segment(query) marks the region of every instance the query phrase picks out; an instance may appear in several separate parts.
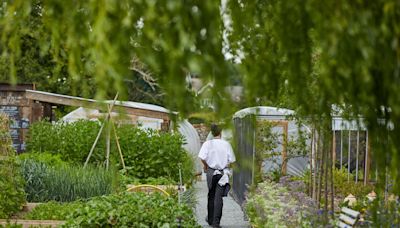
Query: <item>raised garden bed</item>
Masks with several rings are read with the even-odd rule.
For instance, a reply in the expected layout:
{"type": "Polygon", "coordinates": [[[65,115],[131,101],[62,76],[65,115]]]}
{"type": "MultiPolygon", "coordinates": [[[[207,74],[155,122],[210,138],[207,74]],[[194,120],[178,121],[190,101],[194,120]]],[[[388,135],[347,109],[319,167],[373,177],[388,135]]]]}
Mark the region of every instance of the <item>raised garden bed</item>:
{"type": "Polygon", "coordinates": [[[41,204],[42,203],[28,203],[23,206],[23,207],[22,211],[16,214],[10,219],[0,219],[0,225],[2,226],[11,225],[9,224],[16,225],[23,225],[21,226],[25,228],[36,227],[58,227],[64,224],[65,222],[66,221],[52,220],[39,220],[21,219],[23,216],[31,211],[37,206],[41,204]]]}

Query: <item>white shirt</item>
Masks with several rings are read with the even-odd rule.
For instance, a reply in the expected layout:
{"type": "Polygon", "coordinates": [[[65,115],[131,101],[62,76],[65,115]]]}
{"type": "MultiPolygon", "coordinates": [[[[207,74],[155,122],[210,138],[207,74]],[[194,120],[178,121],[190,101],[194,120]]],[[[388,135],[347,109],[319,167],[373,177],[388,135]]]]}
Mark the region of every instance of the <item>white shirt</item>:
{"type": "Polygon", "coordinates": [[[231,147],[230,143],[224,140],[220,139],[211,139],[213,140],[206,141],[202,146],[199,153],[198,157],[206,162],[209,167],[213,169],[220,169],[218,170],[224,169],[231,163],[235,162],[235,158],[232,147],[231,147]]]}

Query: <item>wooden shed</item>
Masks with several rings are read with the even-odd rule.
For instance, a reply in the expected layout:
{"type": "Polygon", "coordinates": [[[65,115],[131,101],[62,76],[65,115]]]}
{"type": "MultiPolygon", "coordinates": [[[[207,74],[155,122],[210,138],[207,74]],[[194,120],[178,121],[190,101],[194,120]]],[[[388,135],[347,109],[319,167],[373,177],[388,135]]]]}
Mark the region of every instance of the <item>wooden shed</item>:
{"type": "Polygon", "coordinates": [[[41,119],[45,117],[52,119],[52,108],[51,104],[42,102],[40,103],[36,102],[26,97],[26,90],[35,90],[35,84],[21,84],[13,85],[6,83],[0,83],[0,112],[5,113],[9,116],[11,122],[10,127],[10,131],[14,147],[18,153],[25,150],[25,140],[28,129],[31,123],[41,119]]]}
{"type": "MultiPolygon", "coordinates": [[[[58,94],[40,91],[35,90],[35,84],[23,84],[11,85],[7,83],[0,83],[0,112],[6,113],[10,118],[11,122],[10,131],[13,142],[13,146],[16,150],[19,153],[25,150],[25,140],[30,124],[47,117],[50,121],[55,120],[52,109],[55,105],[63,105],[81,107],[100,110],[107,112],[109,102],[58,94]]],[[[132,116],[141,116],[151,118],[156,118],[161,120],[161,128],[164,132],[170,130],[171,125],[170,114],[177,114],[166,110],[154,109],[148,108],[152,105],[143,106],[131,104],[135,102],[127,102],[117,101],[114,106],[114,110],[132,116]]]]}

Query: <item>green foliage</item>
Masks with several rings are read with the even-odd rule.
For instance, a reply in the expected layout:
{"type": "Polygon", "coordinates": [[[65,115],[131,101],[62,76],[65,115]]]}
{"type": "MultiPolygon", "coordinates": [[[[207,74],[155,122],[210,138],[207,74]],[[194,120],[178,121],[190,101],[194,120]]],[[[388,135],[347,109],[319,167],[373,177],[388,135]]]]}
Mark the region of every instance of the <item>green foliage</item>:
{"type": "Polygon", "coordinates": [[[23,228],[23,225],[10,223],[8,223],[3,227],[8,228],[23,228]]]}
{"type": "Polygon", "coordinates": [[[69,202],[71,203],[50,202],[44,203],[37,206],[31,211],[25,215],[24,214],[24,219],[37,220],[66,220],[68,216],[70,216],[74,210],[75,210],[80,207],[83,207],[85,203],[80,201],[69,202]]]}
{"type": "Polygon", "coordinates": [[[129,126],[122,126],[118,129],[118,133],[121,147],[124,157],[128,176],[141,179],[164,177],[173,180],[176,184],[179,180],[179,166],[182,170],[182,178],[185,183],[190,183],[193,179],[194,174],[192,157],[182,148],[183,139],[180,134],[162,133],[152,130],[145,131],[129,126]]]}
{"type": "Polygon", "coordinates": [[[154,178],[152,177],[145,179],[141,179],[127,175],[125,174],[125,170],[120,170],[120,175],[119,182],[122,188],[127,188],[125,187],[129,184],[134,185],[144,184],[157,185],[173,185],[177,184],[176,181],[163,177],[154,178]]]}
{"type": "Polygon", "coordinates": [[[303,199],[300,201],[294,197],[290,191],[285,187],[274,182],[266,181],[258,185],[256,189],[249,194],[246,205],[246,211],[249,217],[251,225],[255,227],[307,227],[311,225],[306,217],[314,216],[312,210],[314,205],[307,205],[306,202],[312,202],[308,199],[303,199]]]}
{"type": "Polygon", "coordinates": [[[298,136],[294,137],[289,137],[286,141],[283,134],[278,132],[273,129],[279,127],[279,123],[273,121],[265,120],[258,120],[256,127],[256,137],[255,141],[256,145],[256,170],[260,170],[255,173],[256,177],[255,178],[256,182],[260,182],[264,179],[268,179],[277,182],[282,175],[281,168],[281,161],[282,151],[278,150],[280,146],[286,146],[287,158],[290,158],[296,156],[302,156],[306,155],[309,150],[307,143],[307,139],[308,135],[306,133],[299,130],[298,132],[298,136]],[[274,169],[267,173],[262,173],[261,169],[263,161],[268,160],[272,162],[280,168],[278,169],[274,169]]]}
{"type": "MultiPolygon", "coordinates": [[[[264,174],[261,169],[262,169],[262,164],[265,159],[273,159],[273,156],[279,156],[281,153],[275,151],[279,144],[279,138],[280,134],[273,132],[273,127],[276,125],[271,121],[257,121],[256,136],[255,142],[256,144],[256,156],[255,179],[256,183],[260,182],[264,179],[264,174]]],[[[267,174],[271,179],[278,180],[281,174],[281,170],[273,170],[272,174],[267,174]]]]}
{"type": "Polygon", "coordinates": [[[95,196],[103,195],[112,193],[116,186],[114,182],[116,176],[111,171],[107,171],[101,168],[89,167],[84,168],[77,166],[67,165],[51,167],[44,163],[34,160],[27,159],[22,161],[21,166],[23,176],[26,182],[25,190],[27,194],[28,201],[33,202],[44,202],[53,200],[63,202],[68,202],[80,199],[86,199],[95,196]]]}
{"type": "Polygon", "coordinates": [[[177,219],[182,218],[182,227],[197,227],[196,222],[192,211],[194,190],[188,190],[186,194],[181,198],[185,206],[179,206],[176,198],[170,198],[162,196],[158,194],[145,195],[142,193],[123,193],[120,195],[112,195],[101,197],[96,197],[86,201],[76,201],[68,203],[53,202],[49,202],[41,204],[36,207],[30,212],[24,216],[24,219],[43,220],[69,220],[66,226],[91,226],[95,225],[104,226],[111,225],[117,227],[125,226],[132,227],[136,227],[141,225],[145,225],[151,227],[160,227],[168,223],[170,227],[177,227],[177,219]],[[77,219],[75,222],[75,215],[77,219]]]}
{"type": "MultiPolygon", "coordinates": [[[[81,164],[85,161],[88,154],[100,128],[99,123],[85,120],[81,120],[69,124],[65,123],[54,124],[44,121],[40,121],[35,123],[30,126],[29,137],[27,141],[27,150],[34,152],[46,152],[60,155],[62,160],[79,164],[81,164]]],[[[100,154],[104,154],[104,140],[100,141],[99,145],[97,146],[94,160],[96,160],[96,155],[100,154]]]]}
{"type": "MultiPolygon", "coordinates": [[[[176,184],[179,180],[179,166],[182,170],[182,178],[185,183],[191,183],[193,179],[193,168],[194,162],[192,158],[182,147],[183,139],[180,134],[168,133],[163,133],[152,130],[142,130],[131,125],[122,125],[117,128],[117,132],[126,167],[126,174],[131,178],[144,179],[164,177],[173,180],[176,184]]],[[[54,125],[44,121],[32,124],[27,145],[29,151],[40,152],[47,152],[60,156],[62,160],[72,162],[77,164],[81,164],[85,161],[100,128],[99,123],[86,120],[82,120],[69,124],[58,124],[54,125]]],[[[105,159],[104,155],[105,139],[100,139],[91,159],[92,163],[102,164],[105,159]]],[[[111,161],[119,161],[119,155],[113,139],[111,142],[111,161]]],[[[40,155],[42,156],[34,159],[52,159],[51,157],[43,158],[48,155],[40,155]]]]}
{"type": "Polygon", "coordinates": [[[333,173],[335,194],[340,196],[345,197],[349,194],[350,194],[354,195],[357,199],[361,199],[363,198],[374,189],[374,186],[368,184],[368,185],[364,186],[363,182],[357,182],[357,184],[354,180],[354,176],[352,173],[348,178],[348,174],[347,170],[343,169],[342,170],[338,169],[333,169],[333,173]]]}
{"type": "Polygon", "coordinates": [[[10,123],[8,115],[4,113],[0,113],[0,143],[1,141],[0,148],[0,156],[14,156],[15,154],[15,152],[12,146],[12,141],[9,130],[9,125],[10,123]]]}
{"type": "MultiPolygon", "coordinates": [[[[347,195],[352,194],[358,199],[365,199],[366,195],[375,189],[375,186],[368,184],[365,187],[363,182],[354,182],[355,177],[351,172],[349,175],[346,169],[339,169],[333,168],[333,176],[335,196],[344,199],[347,195]]],[[[311,171],[307,170],[301,179],[308,187],[310,183],[310,177],[309,179],[310,172],[311,171]]],[[[324,182],[324,177],[323,175],[322,182],[324,182]]]]}
{"type": "Polygon", "coordinates": [[[366,208],[365,217],[366,220],[372,222],[372,226],[387,227],[397,227],[400,223],[400,203],[398,198],[389,200],[386,202],[381,198],[379,197],[372,202],[365,202],[366,205],[364,207],[366,208]]]}
{"type": "Polygon", "coordinates": [[[64,227],[92,227],[92,226],[107,227],[178,227],[178,218],[181,222],[181,227],[198,227],[196,220],[191,209],[183,205],[179,205],[175,199],[161,195],[156,193],[148,195],[141,193],[125,193],[118,195],[113,195],[93,198],[84,205],[76,209],[69,217],[64,227]]]}
{"type": "Polygon", "coordinates": [[[25,183],[21,175],[18,165],[15,160],[13,156],[7,157],[9,158],[0,159],[0,218],[6,219],[14,213],[20,210],[25,202],[26,195],[25,197],[24,187],[25,183]]]}
{"type": "Polygon", "coordinates": [[[347,202],[341,203],[340,207],[344,206],[360,212],[364,222],[361,222],[360,227],[396,227],[396,225],[400,224],[400,203],[396,197],[392,193],[388,200],[385,201],[383,198],[383,194],[378,194],[374,200],[371,200],[364,196],[356,199],[358,200],[351,206],[347,202]]]}
{"type": "Polygon", "coordinates": [[[29,160],[33,160],[46,164],[47,166],[58,167],[65,165],[67,165],[67,163],[62,160],[60,154],[53,154],[45,152],[28,152],[18,155],[18,157],[17,157],[19,161],[29,160]]]}
{"type": "Polygon", "coordinates": [[[11,138],[8,130],[9,126],[8,117],[0,112],[0,180],[0,218],[7,218],[16,212],[20,210],[25,202],[24,181],[21,175],[18,164],[15,159],[15,152],[11,145],[11,138]]]}
{"type": "Polygon", "coordinates": [[[273,132],[273,128],[277,125],[272,121],[257,121],[256,144],[256,149],[260,154],[260,158],[258,158],[262,160],[268,158],[269,158],[275,155],[280,155],[281,153],[276,151],[276,149],[279,145],[283,143],[279,141],[281,134],[277,133],[278,132],[273,132]]]}

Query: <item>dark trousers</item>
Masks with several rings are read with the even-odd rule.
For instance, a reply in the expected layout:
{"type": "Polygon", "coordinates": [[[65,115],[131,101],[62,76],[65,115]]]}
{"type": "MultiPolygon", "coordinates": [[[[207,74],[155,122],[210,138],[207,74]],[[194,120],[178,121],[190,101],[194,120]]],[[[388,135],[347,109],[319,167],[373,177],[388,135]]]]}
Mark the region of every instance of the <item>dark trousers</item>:
{"type": "Polygon", "coordinates": [[[209,192],[208,193],[208,206],[207,204],[208,212],[208,223],[211,225],[219,225],[222,215],[223,201],[222,196],[224,191],[224,187],[221,187],[218,183],[218,182],[222,176],[221,174],[213,175],[211,174],[215,171],[211,170],[207,172],[207,180],[209,192]]]}

